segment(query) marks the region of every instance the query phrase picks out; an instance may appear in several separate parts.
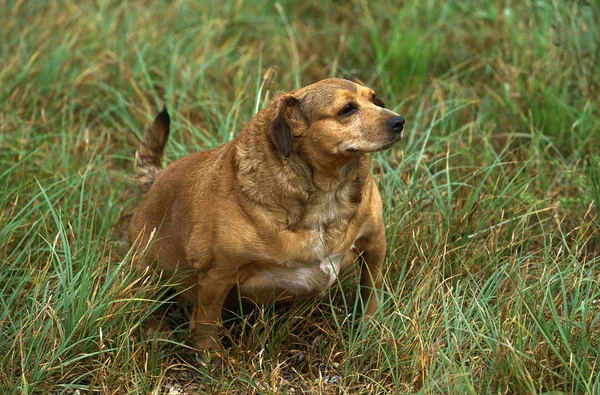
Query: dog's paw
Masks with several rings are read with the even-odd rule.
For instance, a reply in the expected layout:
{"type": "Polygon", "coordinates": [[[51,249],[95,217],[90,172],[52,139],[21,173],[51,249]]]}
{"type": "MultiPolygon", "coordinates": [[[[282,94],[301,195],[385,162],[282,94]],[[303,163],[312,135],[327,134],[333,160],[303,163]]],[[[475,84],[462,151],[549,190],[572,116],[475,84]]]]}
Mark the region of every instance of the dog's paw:
{"type": "Polygon", "coordinates": [[[147,339],[149,339],[157,337],[161,337],[161,335],[168,335],[172,333],[172,329],[162,320],[160,320],[153,316],[150,316],[144,323],[145,335],[147,339]]]}
{"type": "Polygon", "coordinates": [[[200,336],[196,338],[194,345],[198,351],[207,351],[209,352],[220,351],[224,350],[222,345],[216,336],[200,336]]]}
{"type": "Polygon", "coordinates": [[[219,351],[214,351],[202,350],[195,355],[195,359],[198,363],[201,366],[205,369],[208,369],[214,371],[220,368],[228,359],[228,355],[227,351],[223,350],[219,351]]]}

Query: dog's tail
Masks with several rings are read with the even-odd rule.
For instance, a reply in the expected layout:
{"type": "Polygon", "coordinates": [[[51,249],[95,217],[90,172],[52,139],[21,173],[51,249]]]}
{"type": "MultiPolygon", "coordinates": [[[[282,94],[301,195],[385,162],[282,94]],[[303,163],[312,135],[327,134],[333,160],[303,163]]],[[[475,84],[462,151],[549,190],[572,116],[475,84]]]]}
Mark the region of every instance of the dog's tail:
{"type": "Polygon", "coordinates": [[[151,125],[147,127],[142,138],[140,145],[135,155],[134,167],[138,181],[145,193],[153,184],[157,175],[161,169],[164,150],[170,131],[170,118],[165,105],[165,107],[156,117],[151,125]]]}

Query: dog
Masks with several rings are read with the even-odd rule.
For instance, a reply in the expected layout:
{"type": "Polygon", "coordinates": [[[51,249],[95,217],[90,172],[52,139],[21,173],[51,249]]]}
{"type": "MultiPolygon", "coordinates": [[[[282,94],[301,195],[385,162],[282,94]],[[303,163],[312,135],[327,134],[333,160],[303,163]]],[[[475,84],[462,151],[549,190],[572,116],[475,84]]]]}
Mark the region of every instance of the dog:
{"type": "Polygon", "coordinates": [[[140,183],[146,192],[129,225],[130,244],[148,247],[144,265],[155,263],[162,270],[173,270],[179,277],[185,295],[195,305],[189,321],[199,350],[220,349],[217,324],[226,300],[232,292],[254,303],[288,302],[322,294],[356,261],[362,261],[361,296],[365,316],[371,316],[378,308],[377,291],[382,285],[382,264],[387,251],[381,198],[375,181],[370,172],[369,153],[388,149],[402,137],[405,119],[385,107],[374,91],[359,81],[332,78],[277,96],[255,116],[235,139],[216,148],[191,154],[177,160],[161,171],[162,157],[169,133],[170,117],[165,107],[145,131],[133,165],[140,183]]]}

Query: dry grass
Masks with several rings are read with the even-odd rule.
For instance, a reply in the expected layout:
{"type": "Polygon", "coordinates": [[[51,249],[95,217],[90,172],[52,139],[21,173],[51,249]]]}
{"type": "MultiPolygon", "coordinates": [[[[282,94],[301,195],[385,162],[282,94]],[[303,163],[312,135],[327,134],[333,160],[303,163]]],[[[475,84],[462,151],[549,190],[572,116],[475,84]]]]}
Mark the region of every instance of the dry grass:
{"type": "MultiPolygon", "coordinates": [[[[457,4],[430,1],[400,2],[361,0],[342,6],[331,2],[36,2],[0,0],[0,392],[159,393],[186,389],[200,393],[591,393],[600,391],[600,10],[596,2],[470,1],[457,4]],[[373,321],[362,322],[355,312],[356,273],[349,274],[329,296],[286,309],[267,308],[225,325],[224,340],[230,346],[218,364],[208,363],[187,346],[185,325],[169,337],[146,340],[141,323],[161,303],[170,303],[165,280],[136,270],[140,256],[129,250],[122,235],[128,217],[141,196],[132,180],[132,158],[141,130],[165,101],[174,117],[174,127],[166,153],[167,161],[229,140],[276,91],[292,89],[328,76],[356,75],[375,87],[385,102],[408,119],[405,142],[373,159],[389,226],[385,305],[373,321]],[[166,302],[153,301],[155,293],[165,293],[166,302]]],[[[185,308],[171,313],[175,322],[184,323],[185,308]]]]}

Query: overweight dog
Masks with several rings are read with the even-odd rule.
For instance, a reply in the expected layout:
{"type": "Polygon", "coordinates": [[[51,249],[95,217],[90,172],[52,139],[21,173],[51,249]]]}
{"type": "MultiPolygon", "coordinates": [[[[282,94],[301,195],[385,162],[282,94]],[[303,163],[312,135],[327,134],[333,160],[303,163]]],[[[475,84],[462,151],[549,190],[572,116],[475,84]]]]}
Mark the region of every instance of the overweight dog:
{"type": "Polygon", "coordinates": [[[177,272],[186,295],[195,305],[190,321],[198,349],[214,349],[220,346],[217,327],[225,301],[231,292],[256,303],[284,302],[319,295],[336,282],[337,277],[356,261],[362,263],[361,293],[366,315],[371,315],[378,307],[376,292],[382,281],[382,264],[386,251],[385,229],[382,214],[382,204],[376,183],[370,174],[368,153],[387,149],[401,138],[405,119],[385,108],[373,91],[357,80],[326,79],[298,90],[278,96],[253,118],[237,138],[217,148],[188,155],[161,170],[162,156],[169,132],[169,116],[165,108],[146,131],[136,155],[134,166],[141,185],[148,190],[132,218],[129,228],[130,243],[149,247],[144,262],[177,272]]]}

